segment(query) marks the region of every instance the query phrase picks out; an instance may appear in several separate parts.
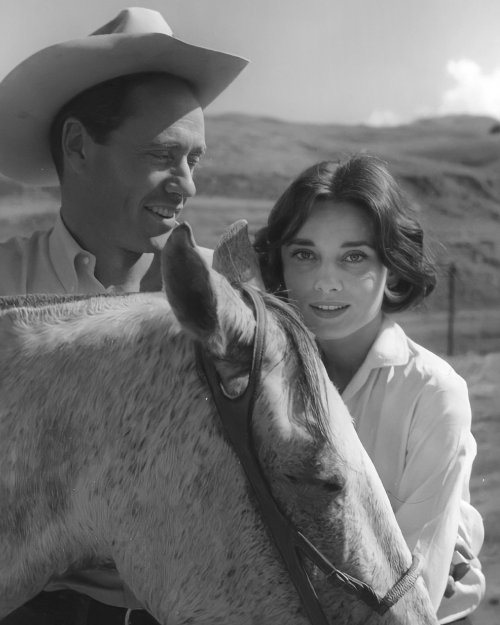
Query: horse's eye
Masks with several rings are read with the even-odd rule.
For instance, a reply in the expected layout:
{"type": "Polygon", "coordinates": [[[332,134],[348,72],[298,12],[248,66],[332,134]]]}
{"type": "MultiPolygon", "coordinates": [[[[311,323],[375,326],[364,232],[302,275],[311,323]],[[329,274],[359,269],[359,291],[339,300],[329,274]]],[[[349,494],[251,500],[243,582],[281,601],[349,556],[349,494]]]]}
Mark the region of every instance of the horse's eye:
{"type": "Polygon", "coordinates": [[[343,478],[337,477],[328,480],[312,477],[298,476],[289,474],[285,474],[285,476],[292,484],[303,484],[309,486],[319,487],[331,493],[337,493],[341,492],[345,485],[345,481],[343,478]]]}

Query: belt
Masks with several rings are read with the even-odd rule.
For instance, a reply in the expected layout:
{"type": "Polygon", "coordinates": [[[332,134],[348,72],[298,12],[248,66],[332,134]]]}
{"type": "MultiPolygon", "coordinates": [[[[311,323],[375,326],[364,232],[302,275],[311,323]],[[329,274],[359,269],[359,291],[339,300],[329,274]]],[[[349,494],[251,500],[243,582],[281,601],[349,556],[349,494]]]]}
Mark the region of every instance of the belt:
{"type": "Polygon", "coordinates": [[[62,590],[60,591],[42,592],[0,621],[0,625],[161,625],[145,610],[132,610],[108,605],[95,600],[87,596],[71,590],[62,590]]]}

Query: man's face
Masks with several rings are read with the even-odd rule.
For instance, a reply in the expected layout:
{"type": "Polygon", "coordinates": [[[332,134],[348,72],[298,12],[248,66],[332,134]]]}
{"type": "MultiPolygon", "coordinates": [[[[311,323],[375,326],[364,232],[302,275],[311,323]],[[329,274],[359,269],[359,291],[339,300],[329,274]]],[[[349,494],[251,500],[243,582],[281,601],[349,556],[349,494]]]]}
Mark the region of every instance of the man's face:
{"type": "Polygon", "coordinates": [[[103,245],[127,252],[140,253],[153,252],[163,247],[187,198],[192,197],[196,191],[192,176],[195,168],[205,151],[204,122],[202,110],[187,86],[179,80],[166,79],[136,88],[128,97],[132,113],[119,128],[110,134],[105,144],[99,144],[89,140],[87,153],[86,194],[89,204],[86,209],[87,232],[91,232],[96,247],[103,245]]]}

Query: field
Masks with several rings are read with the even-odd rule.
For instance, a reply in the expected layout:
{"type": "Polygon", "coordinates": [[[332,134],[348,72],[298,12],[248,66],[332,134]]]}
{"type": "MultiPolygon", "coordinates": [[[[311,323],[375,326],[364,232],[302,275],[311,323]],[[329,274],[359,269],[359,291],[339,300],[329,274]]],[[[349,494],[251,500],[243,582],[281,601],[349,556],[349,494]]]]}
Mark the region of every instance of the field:
{"type": "MultiPolygon", "coordinates": [[[[424,309],[399,316],[398,320],[415,340],[446,357],[468,382],[473,410],[473,431],[478,444],[478,454],[474,467],[471,488],[473,502],[485,520],[486,538],[481,556],[487,580],[487,596],[472,618],[473,625],[500,625],[500,257],[500,136],[489,133],[493,120],[486,118],[448,118],[424,121],[394,129],[289,124],[273,120],[225,116],[208,120],[207,129],[209,156],[199,175],[198,186],[201,195],[188,204],[182,217],[192,225],[198,244],[213,247],[224,228],[238,218],[248,219],[251,234],[264,223],[273,201],[296,173],[312,162],[361,150],[379,153],[386,159],[419,208],[422,220],[431,234],[435,253],[441,269],[439,287],[424,309]],[[449,295],[448,268],[452,262],[457,268],[452,355],[446,356],[450,351],[448,317],[449,295]]],[[[49,227],[56,214],[58,199],[54,189],[35,190],[17,185],[0,177],[0,241],[16,234],[28,234],[35,229],[49,227]]]]}

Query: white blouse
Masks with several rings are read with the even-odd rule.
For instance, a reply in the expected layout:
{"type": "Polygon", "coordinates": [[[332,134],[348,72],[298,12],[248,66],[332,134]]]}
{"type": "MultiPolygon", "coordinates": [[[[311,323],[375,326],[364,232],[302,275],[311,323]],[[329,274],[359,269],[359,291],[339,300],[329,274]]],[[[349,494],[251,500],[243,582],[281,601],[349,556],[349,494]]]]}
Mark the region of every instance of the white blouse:
{"type": "Polygon", "coordinates": [[[441,623],[449,623],[470,613],[475,609],[484,595],[485,583],[479,560],[473,559],[471,569],[464,578],[456,583],[457,590],[451,598],[443,598],[452,559],[455,563],[466,560],[455,549],[458,537],[462,538],[476,556],[483,542],[484,534],[482,518],[470,504],[469,483],[472,463],[476,453],[476,444],[471,432],[471,412],[466,383],[445,361],[408,338],[401,327],[386,317],[379,333],[364,362],[342,394],[352,416],[360,439],[376,467],[388,495],[400,527],[410,549],[419,552],[425,559],[423,576],[441,623]]]}

